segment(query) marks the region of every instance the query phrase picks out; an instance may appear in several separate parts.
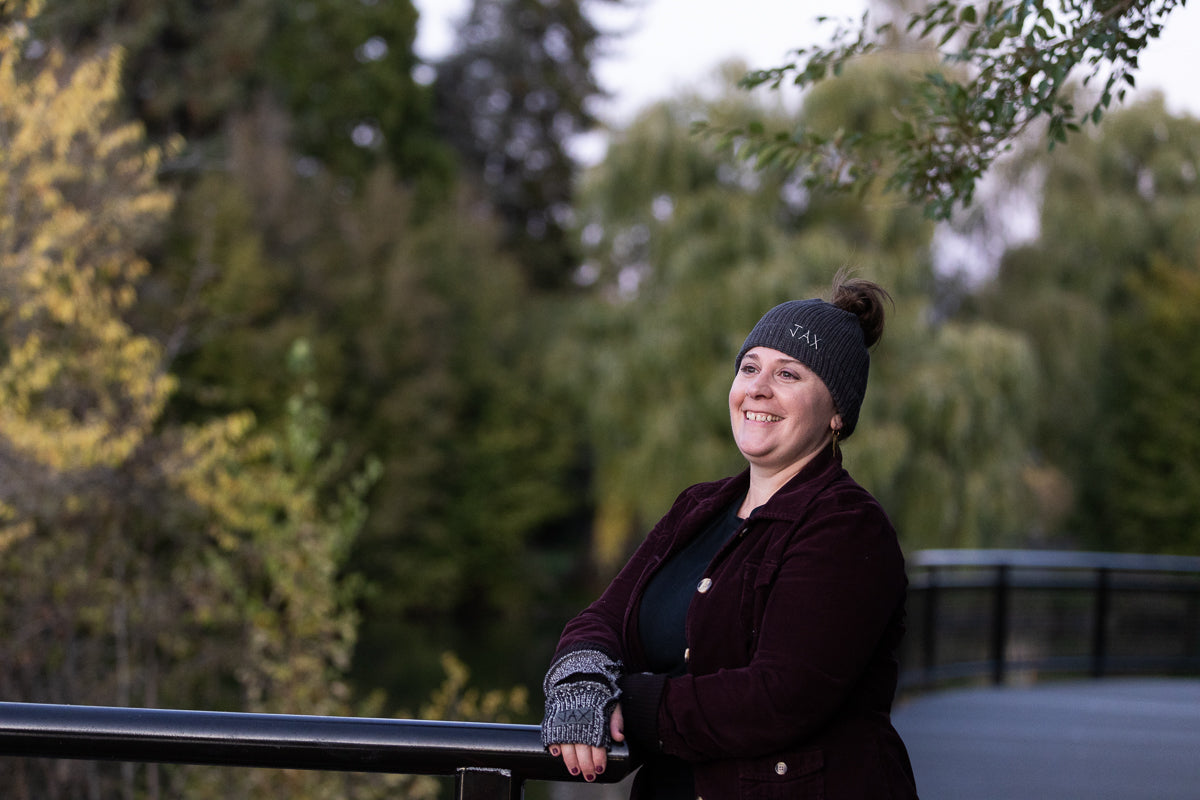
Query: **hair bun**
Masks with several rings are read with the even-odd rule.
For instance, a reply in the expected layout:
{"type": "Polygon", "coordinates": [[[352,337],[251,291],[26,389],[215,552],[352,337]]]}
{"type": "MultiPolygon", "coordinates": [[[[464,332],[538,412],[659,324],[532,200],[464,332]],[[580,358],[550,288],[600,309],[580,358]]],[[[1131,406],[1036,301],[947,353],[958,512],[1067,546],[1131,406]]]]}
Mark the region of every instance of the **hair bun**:
{"type": "Polygon", "coordinates": [[[885,325],[885,303],[893,303],[889,293],[876,283],[867,280],[849,278],[842,272],[835,277],[831,304],[856,316],[862,329],[864,342],[868,348],[872,347],[881,339],[885,325]]]}

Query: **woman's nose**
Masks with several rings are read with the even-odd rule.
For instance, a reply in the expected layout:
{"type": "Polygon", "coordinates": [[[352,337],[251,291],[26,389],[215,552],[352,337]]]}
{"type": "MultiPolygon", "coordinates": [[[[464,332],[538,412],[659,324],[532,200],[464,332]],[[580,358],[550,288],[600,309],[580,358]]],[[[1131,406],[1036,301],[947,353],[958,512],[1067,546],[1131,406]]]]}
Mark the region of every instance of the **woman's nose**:
{"type": "Polygon", "coordinates": [[[770,383],[767,375],[761,371],[752,376],[747,388],[749,394],[756,396],[761,396],[769,392],[770,388],[770,383]]]}

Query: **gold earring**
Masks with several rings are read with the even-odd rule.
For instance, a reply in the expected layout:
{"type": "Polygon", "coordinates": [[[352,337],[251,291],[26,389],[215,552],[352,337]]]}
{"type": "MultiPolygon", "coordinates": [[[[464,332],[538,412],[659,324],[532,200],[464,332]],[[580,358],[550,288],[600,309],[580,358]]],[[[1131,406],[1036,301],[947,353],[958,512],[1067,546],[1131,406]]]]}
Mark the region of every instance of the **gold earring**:
{"type": "Polygon", "coordinates": [[[840,434],[840,428],[831,428],[832,432],[831,446],[834,457],[838,454],[838,441],[840,434]]]}

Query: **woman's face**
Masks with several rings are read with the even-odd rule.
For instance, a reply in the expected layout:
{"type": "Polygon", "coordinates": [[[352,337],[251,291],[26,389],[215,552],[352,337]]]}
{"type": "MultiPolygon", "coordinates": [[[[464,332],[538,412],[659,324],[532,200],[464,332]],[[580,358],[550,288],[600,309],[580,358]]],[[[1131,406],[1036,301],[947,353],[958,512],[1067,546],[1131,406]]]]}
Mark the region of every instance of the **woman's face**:
{"type": "Polygon", "coordinates": [[[743,456],[754,466],[777,472],[800,466],[829,441],[832,428],[841,428],[842,421],[836,410],[830,393],[821,379],[806,366],[782,352],[764,347],[754,347],[743,356],[729,393],[730,416],[734,440],[743,456]]]}

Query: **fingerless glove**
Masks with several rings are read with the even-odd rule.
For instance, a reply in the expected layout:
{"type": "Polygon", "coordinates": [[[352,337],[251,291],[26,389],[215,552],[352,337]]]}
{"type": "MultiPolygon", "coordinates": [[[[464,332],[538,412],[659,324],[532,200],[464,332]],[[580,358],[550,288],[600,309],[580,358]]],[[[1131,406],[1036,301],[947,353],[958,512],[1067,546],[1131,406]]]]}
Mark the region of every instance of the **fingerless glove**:
{"type": "Polygon", "coordinates": [[[543,687],[546,699],[545,715],[541,728],[542,743],[546,746],[557,743],[580,743],[598,747],[606,746],[609,741],[607,719],[620,694],[617,682],[622,670],[621,664],[598,650],[581,649],[566,653],[552,664],[545,677],[543,687]]]}

